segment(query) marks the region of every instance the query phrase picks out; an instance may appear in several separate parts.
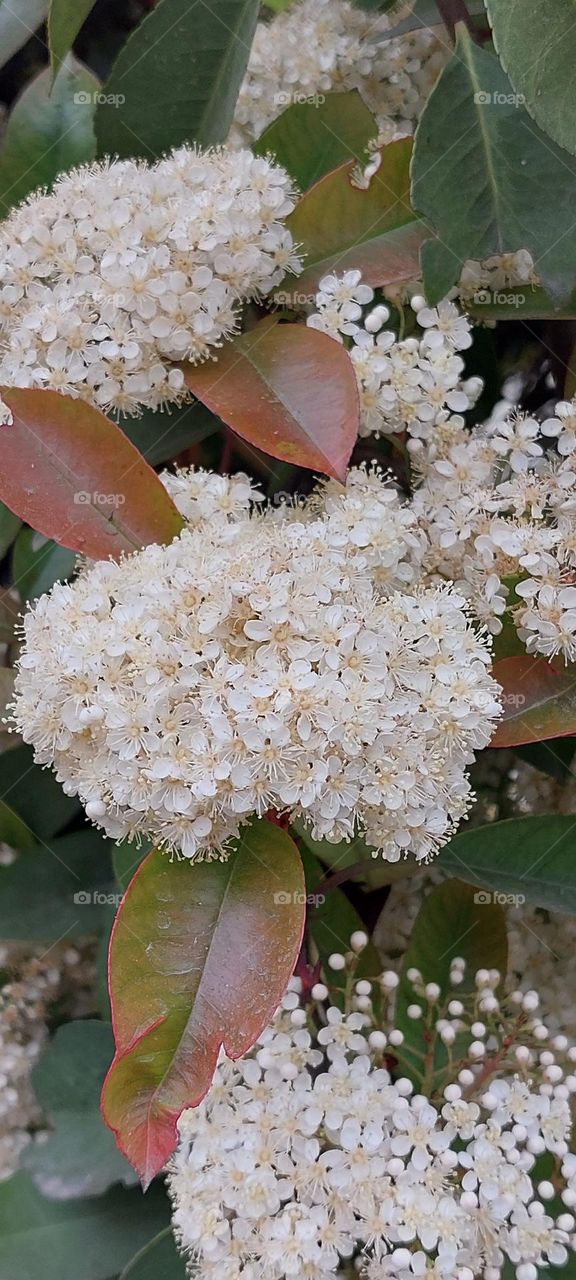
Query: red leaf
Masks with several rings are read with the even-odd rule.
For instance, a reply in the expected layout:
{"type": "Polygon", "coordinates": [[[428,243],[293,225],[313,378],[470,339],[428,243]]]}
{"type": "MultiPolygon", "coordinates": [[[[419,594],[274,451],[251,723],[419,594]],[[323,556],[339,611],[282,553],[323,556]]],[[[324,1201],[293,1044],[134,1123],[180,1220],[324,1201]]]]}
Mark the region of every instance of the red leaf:
{"type": "Polygon", "coordinates": [[[278,459],[343,479],[359,428],[359,396],[354,368],[343,346],[325,334],[301,325],[280,324],[267,318],[248,333],[241,335],[225,345],[215,363],[184,367],[186,381],[193,393],[247,442],[278,459]]]}
{"type": "Polygon", "coordinates": [[[407,137],[383,147],[381,164],[366,190],[352,185],[351,178],[357,166],[356,160],[342,165],[319,180],[301,199],[287,221],[295,242],[299,244],[304,256],[304,271],[293,284],[287,277],[276,297],[283,298],[314,291],[322,276],[333,270],[340,273],[351,268],[361,269],[365,282],[375,287],[418,279],[420,274],[419,249],[424,240],[430,237],[430,231],[417,217],[410,205],[410,164],[412,141],[407,137]]]}
{"type": "Polygon", "coordinates": [[[13,414],[13,423],[0,426],[0,499],[32,528],[73,550],[97,559],[127,553],[151,542],[169,543],[185,524],[159,478],[119,427],[93,406],[53,391],[1,388],[0,395],[13,414]]]}
{"type": "Polygon", "coordinates": [[[271,1019],[292,974],[301,944],[305,915],[304,875],[298,849],[287,833],[263,819],[246,828],[227,862],[171,862],[156,850],[149,854],[136,874],[121,905],[112,934],[109,965],[112,1010],[117,1052],[104,1085],[102,1100],[104,1119],[116,1134],[118,1145],[147,1183],[164,1165],[177,1143],[177,1119],[185,1107],[197,1105],[208,1091],[222,1044],[230,1058],[245,1054],[271,1019]]]}
{"type": "Polygon", "coordinates": [[[491,741],[491,747],[509,747],[576,733],[576,664],[565,666],[561,659],[555,659],[551,662],[541,657],[525,655],[508,657],[496,662],[491,672],[502,687],[504,714],[491,741]]]}

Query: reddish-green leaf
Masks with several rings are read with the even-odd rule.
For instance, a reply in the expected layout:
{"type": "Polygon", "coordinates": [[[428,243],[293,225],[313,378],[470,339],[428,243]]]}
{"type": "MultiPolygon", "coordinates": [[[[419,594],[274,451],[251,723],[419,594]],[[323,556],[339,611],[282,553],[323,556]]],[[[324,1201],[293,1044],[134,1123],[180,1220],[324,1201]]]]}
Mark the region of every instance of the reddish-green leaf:
{"type": "Polygon", "coordinates": [[[176,1121],[185,1107],[198,1104],[209,1088],[221,1046],[235,1060],[247,1051],[270,1020],[289,981],[299,950],[304,925],[305,897],[303,868],[296,845],[282,829],[261,819],[247,827],[227,861],[191,865],[185,861],[171,863],[158,850],[149,854],[131,883],[117,917],[110,946],[110,988],[117,1052],[103,1089],[103,1113],[121,1148],[147,1183],[162,1168],[177,1143],[176,1121]]]}
{"type": "Polygon", "coordinates": [[[94,407],[54,391],[2,388],[0,393],[13,415],[13,423],[0,425],[0,498],[13,512],[39,532],[69,548],[97,559],[132,551],[151,542],[170,542],[183,528],[183,520],[158,477],[119,428],[94,407]]]}
{"type": "Polygon", "coordinates": [[[525,655],[504,658],[494,664],[493,675],[503,688],[502,700],[504,713],[490,744],[494,747],[508,747],[576,733],[576,663],[566,666],[560,658],[549,660],[525,655]]]}
{"type": "Polygon", "coordinates": [[[333,269],[340,272],[350,268],[360,269],[366,282],[374,286],[382,286],[418,278],[420,270],[419,259],[420,246],[430,233],[411,208],[409,170],[412,142],[407,137],[383,148],[381,164],[367,189],[361,189],[350,182],[357,162],[344,164],[318,181],[301,199],[287,221],[295,241],[301,245],[304,256],[304,271],[295,283],[287,279],[282,284],[282,297],[313,292],[322,276],[333,269]]]}
{"type": "Polygon", "coordinates": [[[199,366],[187,365],[184,369],[187,384],[195,395],[246,441],[273,457],[343,479],[359,429],[359,402],[357,382],[353,366],[345,349],[326,334],[302,325],[279,323],[268,318],[224,346],[216,363],[207,362],[199,366]]]}

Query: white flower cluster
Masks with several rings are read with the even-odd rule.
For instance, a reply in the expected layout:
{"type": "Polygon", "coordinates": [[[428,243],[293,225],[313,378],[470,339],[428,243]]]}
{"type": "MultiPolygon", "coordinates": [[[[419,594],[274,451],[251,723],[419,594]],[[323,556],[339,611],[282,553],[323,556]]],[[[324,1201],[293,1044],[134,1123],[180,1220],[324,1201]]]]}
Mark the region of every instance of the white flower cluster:
{"type": "Polygon", "coordinates": [[[316,298],[316,312],[308,317],[307,324],[328,334],[340,342],[346,341],[359,385],[361,413],[360,436],[400,433],[409,430],[414,437],[425,437],[452,413],[463,413],[474,404],[482,388],[479,378],[463,379],[464,363],[459,353],[472,344],[471,325],[452,301],[445,300],[435,308],[429,308],[422,297],[416,296],[411,300],[421,334],[399,340],[392,328],[384,328],[391,315],[388,307],[382,304],[372,307],[365,315],[362,311],[374,301],[374,290],[362,283],[360,271],[350,270],[339,276],[332,274],[321,280],[316,298]]]}
{"type": "Polygon", "coordinates": [[[238,99],[231,139],[246,144],[257,138],[272,121],[292,104],[308,100],[317,103],[328,92],[358,90],[366,104],[374,114],[382,143],[412,132],[424,104],[448,56],[448,48],[429,30],[422,30],[387,39],[393,24],[385,15],[378,17],[345,0],[302,0],[268,22],[261,21],[257,27],[246,74],[238,99]]]}
{"type": "Polygon", "coordinates": [[[15,722],[41,764],[53,764],[67,794],[80,794],[89,815],[113,837],[147,835],[187,856],[218,856],[245,820],[273,809],[303,818],[315,837],[338,842],[361,830],[371,846],[393,861],[410,852],[425,860],[448,839],[471,802],[466,767],[490,738],[499,709],[488,644],[470,625],[463,597],[444,585],[423,589],[417,579],[423,543],[409,509],[401,505],[396,490],[377,473],[353,470],[346,489],[330,483],[308,504],[252,515],[250,481],[187,475],[165,481],[191,525],[170,546],[150,546],[119,563],[100,562],[84,570],[72,585],[57,585],[28,611],[24,621],[25,645],[16,682],[15,722]]]}
{"type": "Polygon", "coordinates": [[[246,151],[213,150],[204,152],[182,147],[151,166],[139,161],[112,161],[86,166],[61,176],[51,192],[32,196],[0,225],[0,385],[45,387],[81,397],[105,409],[127,414],[182,398],[184,374],[170,362],[206,359],[236,327],[240,301],[268,292],[289,269],[300,269],[292,239],[282,221],[294,206],[290,182],[283,169],[246,151]]]}
{"type": "Polygon", "coordinates": [[[422,480],[412,499],[412,511],[425,530],[431,547],[423,562],[428,572],[452,580],[469,597],[475,613],[496,634],[502,627],[501,617],[510,606],[519,634],[529,653],[540,653],[550,658],[560,653],[568,662],[576,658],[576,401],[558,403],[555,416],[541,423],[517,412],[502,417],[497,413],[490,422],[470,432],[458,417],[441,424],[427,440],[409,440],[411,459],[422,480]]]}
{"type": "MultiPolygon", "coordinates": [[[[308,1002],[300,998],[300,980],[294,978],[274,1022],[247,1057],[234,1064],[222,1059],[207,1099],[179,1119],[180,1143],[169,1174],[177,1242],[199,1280],[328,1280],[333,1276],[358,1275],[368,1280],[498,1280],[506,1263],[512,1263],[518,1280],[537,1280],[538,1266],[563,1265],[575,1246],[576,1156],[570,1150],[576,1052],[563,1034],[552,1039],[539,1014],[537,993],[514,991],[505,1003],[498,1001],[499,972],[479,969],[472,994],[463,994],[464,961],[455,959],[451,969],[452,988],[443,1000],[439,986],[410,971],[415,993],[430,1009],[432,1044],[442,1042],[447,1053],[458,1036],[458,1062],[448,1063],[431,1096],[416,1091],[402,1072],[403,1035],[386,1020],[383,1030],[372,1008],[373,983],[353,980],[353,967],[346,976],[355,993],[351,1009],[330,1002],[327,986],[317,983],[308,1002]],[[543,1155],[554,1171],[543,1178],[535,1166],[543,1155]]],[[[399,982],[394,972],[383,974],[379,984],[385,995],[399,982]]],[[[421,1002],[407,1008],[409,1018],[421,1015],[421,1002]]],[[[344,970],[344,956],[331,957],[334,969],[344,970]]]]}

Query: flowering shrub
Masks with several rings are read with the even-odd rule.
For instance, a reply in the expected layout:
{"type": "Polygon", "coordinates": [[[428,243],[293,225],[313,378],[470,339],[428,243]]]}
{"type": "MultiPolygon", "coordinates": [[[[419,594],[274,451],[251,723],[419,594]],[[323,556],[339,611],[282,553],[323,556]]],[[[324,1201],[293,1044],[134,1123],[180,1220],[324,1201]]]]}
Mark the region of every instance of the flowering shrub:
{"type": "Polygon", "coordinates": [[[163,1280],[540,1280],[576,1270],[575,1028],[576,594],[576,120],[570,91],[576,36],[568,6],[537,0],[216,0],[20,1],[17,15],[0,5],[0,783],[0,1280],[163,1280]]]}

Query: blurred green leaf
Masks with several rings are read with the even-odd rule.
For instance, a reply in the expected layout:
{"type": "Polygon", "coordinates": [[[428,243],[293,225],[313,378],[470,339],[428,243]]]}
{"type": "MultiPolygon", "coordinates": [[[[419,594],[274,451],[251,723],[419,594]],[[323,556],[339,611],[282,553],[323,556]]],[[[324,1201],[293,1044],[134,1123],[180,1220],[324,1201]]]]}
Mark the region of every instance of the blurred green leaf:
{"type": "Polygon", "coordinates": [[[169,1225],[170,1209],[163,1187],[155,1185],[144,1198],[140,1190],[116,1188],[97,1198],[79,1199],[66,1203],[49,1201],[39,1195],[27,1173],[21,1173],[0,1185],[0,1276],[5,1280],[111,1280],[145,1244],[169,1225]]]}
{"type": "Polygon", "coordinates": [[[52,185],[58,174],[92,159],[95,153],[95,141],[93,129],[94,94],[98,87],[98,81],[89,70],[71,57],[61,68],[51,93],[51,70],[45,69],[29,84],[15,104],[10,115],[0,152],[0,215],[4,216],[9,210],[37,188],[52,185]]]}
{"type": "Polygon", "coordinates": [[[54,75],[58,72],[67,55],[70,51],[89,13],[94,6],[96,0],[50,0],[48,23],[48,35],[51,59],[54,75]]]}
{"type": "Polygon", "coordinates": [[[199,401],[191,401],[171,410],[157,410],[145,409],[140,417],[122,418],[119,423],[122,430],[152,466],[171,460],[184,450],[202,441],[224,427],[222,421],[199,401]]]}
{"type": "MultiPolygon", "coordinates": [[[[0,0],[0,67],[5,65],[19,49],[29,41],[43,22],[48,10],[49,0],[17,0],[0,0]]],[[[40,48],[42,43],[39,39],[38,44],[40,48]]]]}
{"type": "Polygon", "coordinates": [[[138,849],[134,842],[123,841],[113,848],[112,861],[115,876],[119,886],[122,890],[126,890],[141,863],[150,851],[152,847],[152,840],[144,839],[138,849]]]}
{"type": "Polygon", "coordinates": [[[20,745],[0,754],[0,796],[39,838],[48,839],[60,831],[81,811],[80,801],[75,797],[67,797],[51,771],[34,764],[33,751],[29,745],[20,745]]]}
{"type": "Polygon", "coordinates": [[[100,1115],[100,1095],[105,1076],[114,1056],[114,1039],[111,1025],[100,1021],[80,1020],[65,1024],[58,1029],[32,1071],[32,1081],[35,1094],[53,1130],[45,1141],[27,1147],[23,1162],[41,1193],[51,1199],[59,1200],[76,1199],[81,1196],[99,1196],[117,1182],[129,1186],[137,1183],[137,1175],[118,1149],[114,1138],[100,1115]]]}
{"type": "Polygon", "coordinates": [[[171,1228],[167,1228],[153,1240],[148,1243],[131,1261],[121,1274],[118,1280],[186,1280],[187,1275],[194,1275],[194,1268],[187,1270],[184,1260],[178,1252],[171,1228]]]}
{"type": "Polygon", "coordinates": [[[403,1071],[429,1096],[437,1072],[441,1071],[447,1060],[446,1050],[434,1030],[434,1025],[451,991],[449,979],[451,962],[457,956],[463,957],[467,963],[464,981],[458,988],[458,998],[475,989],[474,975],[479,967],[497,968],[504,977],[507,970],[507,944],[505,916],[502,907],[496,903],[482,900],[491,897],[475,891],[470,885],[452,879],[433,889],[425,899],[416,920],[403,961],[396,1001],[394,1023],[405,1035],[399,1055],[403,1071]],[[412,968],[419,969],[424,983],[437,983],[441,993],[438,1004],[430,1006],[425,998],[416,996],[407,972],[412,968]],[[407,1011],[410,1005],[419,1005],[423,1012],[419,1019],[409,1017],[407,1011]]]}
{"type": "Polygon", "coordinates": [[[220,0],[214,10],[205,4],[191,4],[189,0],[160,0],[128,39],[117,60],[104,90],[105,97],[95,113],[99,155],[115,153],[122,157],[139,155],[150,160],[185,142],[196,142],[205,145],[223,142],[228,134],[238,93],[247,63],[259,9],[258,0],[220,0]]]}
{"type": "Polygon", "coordinates": [[[324,175],[346,161],[361,160],[369,142],[377,137],[378,131],[374,118],[357,90],[346,93],[333,93],[326,95],[311,95],[310,101],[295,101],[263,132],[252,148],[257,154],[265,156],[272,153],[303,191],[324,175]]]}
{"type": "Polygon", "coordinates": [[[21,529],[15,541],[12,559],[12,576],[13,584],[25,601],[31,600],[46,592],[58,581],[66,581],[74,572],[76,565],[76,553],[62,546],[32,529],[26,527],[21,529]]]}
{"type": "Polygon", "coordinates": [[[20,518],[13,513],[9,509],[4,503],[0,503],[0,560],[4,557],[7,551],[12,544],[22,524],[20,518]]]}
{"type": "Polygon", "coordinates": [[[31,850],[7,867],[0,867],[0,938],[4,940],[54,942],[67,938],[98,932],[102,927],[103,909],[116,892],[110,863],[109,842],[95,830],[86,830],[43,843],[39,849],[31,850]]]}

